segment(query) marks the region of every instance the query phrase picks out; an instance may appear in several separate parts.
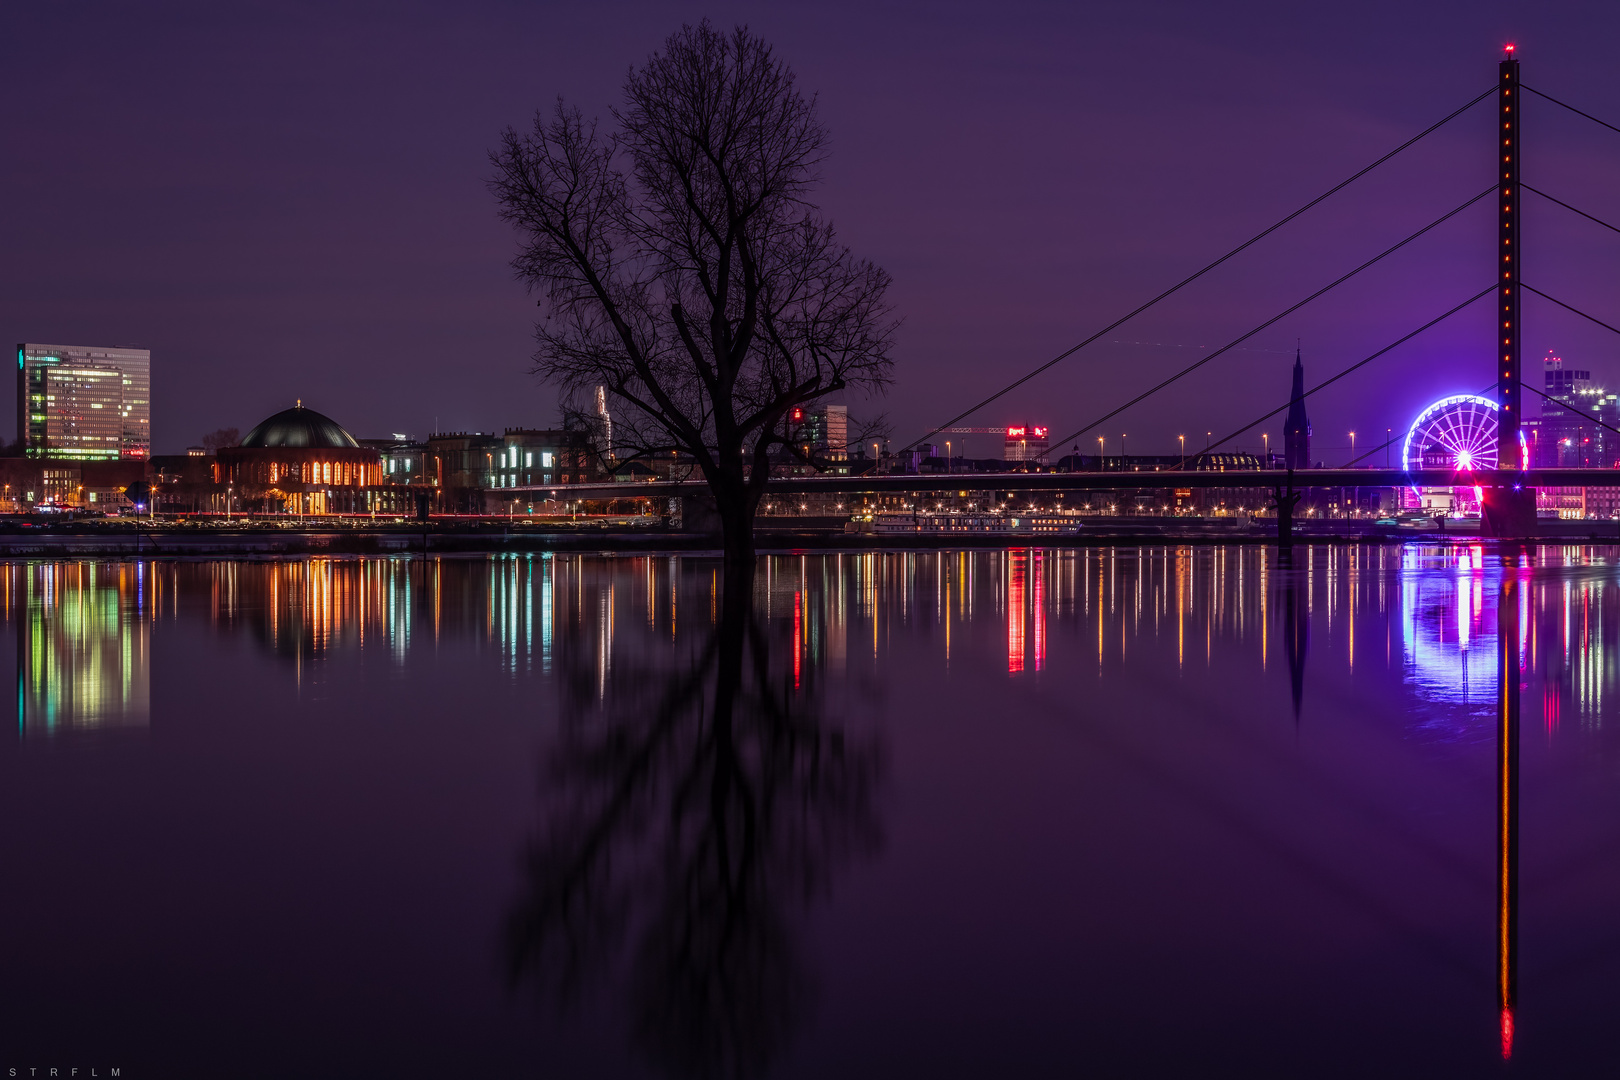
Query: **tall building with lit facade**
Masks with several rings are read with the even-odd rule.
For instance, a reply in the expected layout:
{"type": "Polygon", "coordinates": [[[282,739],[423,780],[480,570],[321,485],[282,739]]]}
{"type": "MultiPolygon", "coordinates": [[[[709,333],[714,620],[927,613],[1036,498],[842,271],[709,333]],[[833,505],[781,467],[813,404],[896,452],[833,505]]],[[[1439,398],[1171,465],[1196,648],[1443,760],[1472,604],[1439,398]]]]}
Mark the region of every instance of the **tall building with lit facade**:
{"type": "Polygon", "coordinates": [[[127,459],[144,460],[151,456],[150,407],[150,351],[145,349],[23,343],[18,345],[17,433],[27,457],[86,461],[127,459]]]}
{"type": "Polygon", "coordinates": [[[796,441],[806,444],[811,454],[820,460],[842,461],[848,458],[848,408],[843,405],[821,405],[809,410],[796,441]]]}
{"type": "Polygon", "coordinates": [[[1544,394],[1539,415],[1526,418],[1523,425],[1533,467],[1611,467],[1620,461],[1620,437],[1607,428],[1620,427],[1620,396],[1609,392],[1593,380],[1590,371],[1565,367],[1562,359],[1550,354],[1544,358],[1544,394]]]}
{"type": "Polygon", "coordinates": [[[1024,424],[1006,427],[1003,460],[1009,462],[1039,461],[1045,457],[1049,451],[1049,428],[1024,424]]]}

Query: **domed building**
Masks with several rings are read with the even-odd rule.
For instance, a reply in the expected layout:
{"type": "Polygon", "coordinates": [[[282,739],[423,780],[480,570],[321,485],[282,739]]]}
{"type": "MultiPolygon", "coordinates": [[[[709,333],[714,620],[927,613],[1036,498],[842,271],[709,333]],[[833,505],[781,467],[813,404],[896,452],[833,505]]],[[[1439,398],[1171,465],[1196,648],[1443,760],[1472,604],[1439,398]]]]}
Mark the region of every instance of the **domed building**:
{"type": "Polygon", "coordinates": [[[366,512],[373,508],[366,489],[384,483],[382,456],[377,449],[362,447],[341,425],[317,411],[303,407],[300,400],[294,407],[271,416],[252,429],[239,445],[218,450],[217,483],[232,485],[243,509],[259,508],[311,515],[366,512]]]}

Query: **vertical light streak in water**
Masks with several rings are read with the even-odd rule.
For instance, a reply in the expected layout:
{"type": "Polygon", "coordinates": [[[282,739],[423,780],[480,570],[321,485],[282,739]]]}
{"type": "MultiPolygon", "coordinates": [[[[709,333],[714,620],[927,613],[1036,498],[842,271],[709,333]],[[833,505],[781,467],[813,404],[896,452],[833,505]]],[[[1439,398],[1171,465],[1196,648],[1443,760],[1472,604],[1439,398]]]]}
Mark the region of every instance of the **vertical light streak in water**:
{"type": "Polygon", "coordinates": [[[1355,660],[1355,645],[1358,579],[1357,566],[1359,550],[1352,547],[1349,552],[1350,556],[1349,572],[1347,576],[1348,595],[1347,600],[1347,611],[1348,665],[1349,673],[1353,675],[1355,660]]]}
{"type": "Polygon", "coordinates": [[[1089,569],[1089,549],[1081,552],[1081,561],[1080,572],[1082,584],[1082,616],[1089,616],[1091,608],[1091,594],[1089,584],[1090,578],[1089,569]]]}
{"type": "Polygon", "coordinates": [[[1185,555],[1187,550],[1179,546],[1176,550],[1176,593],[1177,625],[1178,671],[1184,666],[1185,628],[1185,611],[1189,589],[1189,584],[1186,579],[1187,571],[1185,555]]]}
{"type": "Polygon", "coordinates": [[[1519,798],[1519,689],[1521,677],[1518,645],[1519,583],[1515,558],[1504,557],[1498,607],[1498,835],[1498,981],[1501,1034],[1501,1054],[1504,1060],[1512,1057],[1516,1003],[1517,917],[1519,842],[1518,806],[1519,798]]]}
{"type": "Polygon", "coordinates": [[[614,620],[616,612],[616,595],[614,581],[610,578],[608,585],[599,593],[598,616],[598,647],[597,668],[599,700],[605,700],[606,685],[610,674],[614,636],[614,620]]]}
{"type": "Polygon", "coordinates": [[[672,555],[667,558],[666,567],[669,583],[669,623],[672,642],[676,639],[677,628],[678,582],[680,574],[680,565],[679,556],[672,555]]]}
{"type": "Polygon", "coordinates": [[[1236,588],[1236,601],[1234,615],[1235,634],[1240,642],[1243,638],[1245,627],[1245,616],[1248,603],[1248,596],[1245,590],[1245,573],[1250,551],[1246,547],[1238,549],[1236,588]]]}
{"type": "Polygon", "coordinates": [[[1032,574],[1033,578],[1033,653],[1034,669],[1038,672],[1043,669],[1045,657],[1045,591],[1044,587],[1045,571],[1043,552],[1037,549],[1033,554],[1032,574]]]}
{"type": "Polygon", "coordinates": [[[1104,661],[1104,643],[1105,623],[1104,600],[1104,554],[1099,551],[1099,562],[1097,578],[1098,584],[1096,603],[1098,624],[1097,628],[1098,658],[1099,672],[1103,669],[1104,661]]]}
{"type": "Polygon", "coordinates": [[[1339,560],[1340,552],[1333,548],[1329,548],[1325,559],[1326,563],[1327,625],[1328,641],[1332,641],[1333,627],[1337,604],[1338,582],[1337,565],[1339,560]]]}
{"type": "Polygon", "coordinates": [[[1007,585],[1006,607],[1008,654],[1008,673],[1023,672],[1025,664],[1024,620],[1026,553],[1019,549],[1010,552],[1010,571],[1006,577],[1007,585]]]}
{"type": "Polygon", "coordinates": [[[522,570],[523,578],[521,592],[523,607],[523,635],[522,648],[525,672],[532,672],[534,660],[534,606],[535,602],[534,557],[530,554],[523,557],[522,570]]]}
{"type": "MultiPolygon", "coordinates": [[[[1458,645],[1465,652],[1470,645],[1472,633],[1472,593],[1469,582],[1459,580],[1456,584],[1456,594],[1458,633],[1458,645]]],[[[1463,553],[1458,557],[1458,577],[1468,569],[1467,554],[1463,553]]]]}
{"type": "Polygon", "coordinates": [[[650,555],[645,558],[645,585],[647,596],[647,628],[652,631],[656,625],[656,600],[657,592],[654,560],[650,555]]]}
{"type": "Polygon", "coordinates": [[[1132,633],[1138,632],[1140,627],[1143,596],[1144,575],[1143,559],[1144,551],[1139,548],[1134,561],[1135,575],[1134,601],[1132,616],[1132,633]]]}
{"type": "Polygon", "coordinates": [[[1157,640],[1161,621],[1165,570],[1164,549],[1152,549],[1150,553],[1149,572],[1151,576],[1152,589],[1150,600],[1152,606],[1154,635],[1157,640]]]}
{"type": "Polygon", "coordinates": [[[1561,625],[1561,643],[1563,664],[1566,670],[1570,667],[1571,620],[1573,607],[1571,601],[1572,583],[1567,580],[1562,584],[1561,625]]]}
{"type": "Polygon", "coordinates": [[[1108,615],[1115,615],[1117,590],[1116,585],[1117,565],[1117,549],[1111,546],[1108,550],[1107,562],[1108,566],[1108,615]]]}
{"type": "Polygon", "coordinates": [[[803,618],[803,593],[802,589],[794,591],[793,624],[793,684],[796,691],[801,689],[802,681],[803,639],[804,635],[803,618]]]}
{"type": "Polygon", "coordinates": [[[546,553],[541,557],[541,645],[542,673],[549,674],[552,670],[555,596],[554,585],[555,565],[552,554],[546,553]]]}
{"type": "Polygon", "coordinates": [[[869,616],[872,630],[872,654],[875,663],[878,659],[879,643],[879,635],[876,573],[878,565],[875,554],[868,553],[864,558],[865,566],[864,605],[869,616]]]}
{"type": "Polygon", "coordinates": [[[1261,550],[1258,557],[1260,576],[1260,584],[1258,600],[1261,635],[1261,649],[1262,671],[1267,671],[1268,655],[1269,613],[1269,573],[1268,552],[1261,550]]]}

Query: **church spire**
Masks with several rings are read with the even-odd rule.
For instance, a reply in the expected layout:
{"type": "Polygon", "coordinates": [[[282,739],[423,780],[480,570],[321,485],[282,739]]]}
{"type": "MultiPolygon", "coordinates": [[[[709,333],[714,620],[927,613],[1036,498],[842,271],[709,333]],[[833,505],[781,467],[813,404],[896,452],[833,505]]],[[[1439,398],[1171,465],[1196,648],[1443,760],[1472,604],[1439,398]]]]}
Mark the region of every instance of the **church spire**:
{"type": "Polygon", "coordinates": [[[1284,430],[1285,463],[1289,469],[1304,469],[1310,467],[1310,449],[1311,427],[1304,403],[1304,373],[1301,350],[1297,348],[1295,364],[1293,368],[1291,395],[1284,430]]]}

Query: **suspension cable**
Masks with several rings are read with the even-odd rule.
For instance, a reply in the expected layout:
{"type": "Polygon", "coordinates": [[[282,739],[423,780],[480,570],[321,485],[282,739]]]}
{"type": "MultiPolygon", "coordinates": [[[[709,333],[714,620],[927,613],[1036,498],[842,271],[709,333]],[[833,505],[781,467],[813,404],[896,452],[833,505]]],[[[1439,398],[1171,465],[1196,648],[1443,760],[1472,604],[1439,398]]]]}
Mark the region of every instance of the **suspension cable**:
{"type": "Polygon", "coordinates": [[[1520,287],[1539,296],[1596,324],[1615,333],[1620,334],[1620,329],[1589,314],[1571,305],[1557,299],[1531,286],[1523,284],[1521,280],[1520,287]]]}
{"type": "Polygon", "coordinates": [[[1532,186],[1521,182],[1519,186],[1597,224],[1616,232],[1620,234],[1620,228],[1560,200],[1532,186]]]}
{"type": "Polygon", "coordinates": [[[1521,386],[1531,391],[1569,411],[1574,412],[1583,419],[1616,434],[1620,434],[1620,430],[1592,417],[1577,407],[1566,402],[1535,387],[1529,383],[1521,381],[1521,386]]]}
{"type": "MultiPolygon", "coordinates": [[[[1345,377],[1457,313],[1495,290],[1497,287],[1494,283],[1440,315],[1363,359],[1342,370],[1290,402],[1268,412],[1219,440],[1209,444],[1204,453],[1231,440],[1290,408],[1295,400],[1301,401],[1345,377]]],[[[1184,467],[1189,457],[1184,457],[1179,468],[1184,467]]]]}
{"type": "Polygon", "coordinates": [[[1075,439],[1135,405],[1189,374],[1374,265],[1453,217],[1495,191],[1495,183],[1456,207],[1305,298],[1256,326],[1230,342],[1199,359],[1118,407],[1056,442],[1058,446],[1075,439]]]}
{"type": "Polygon", "coordinates": [[[910,446],[919,444],[971,415],[1080,350],[1093,343],[1231,259],[1434,132],[1499,90],[1494,84],[1487,90],[1360,170],[1171,287],[1112,323],[997,391],[958,415],[940,424],[917,440],[903,445],[910,446]]]}
{"type": "Polygon", "coordinates": [[[1532,93],[1613,131],[1620,133],[1620,128],[1613,125],[1547,94],[1521,82],[1520,86],[1522,90],[1527,90],[1532,93]]]}

